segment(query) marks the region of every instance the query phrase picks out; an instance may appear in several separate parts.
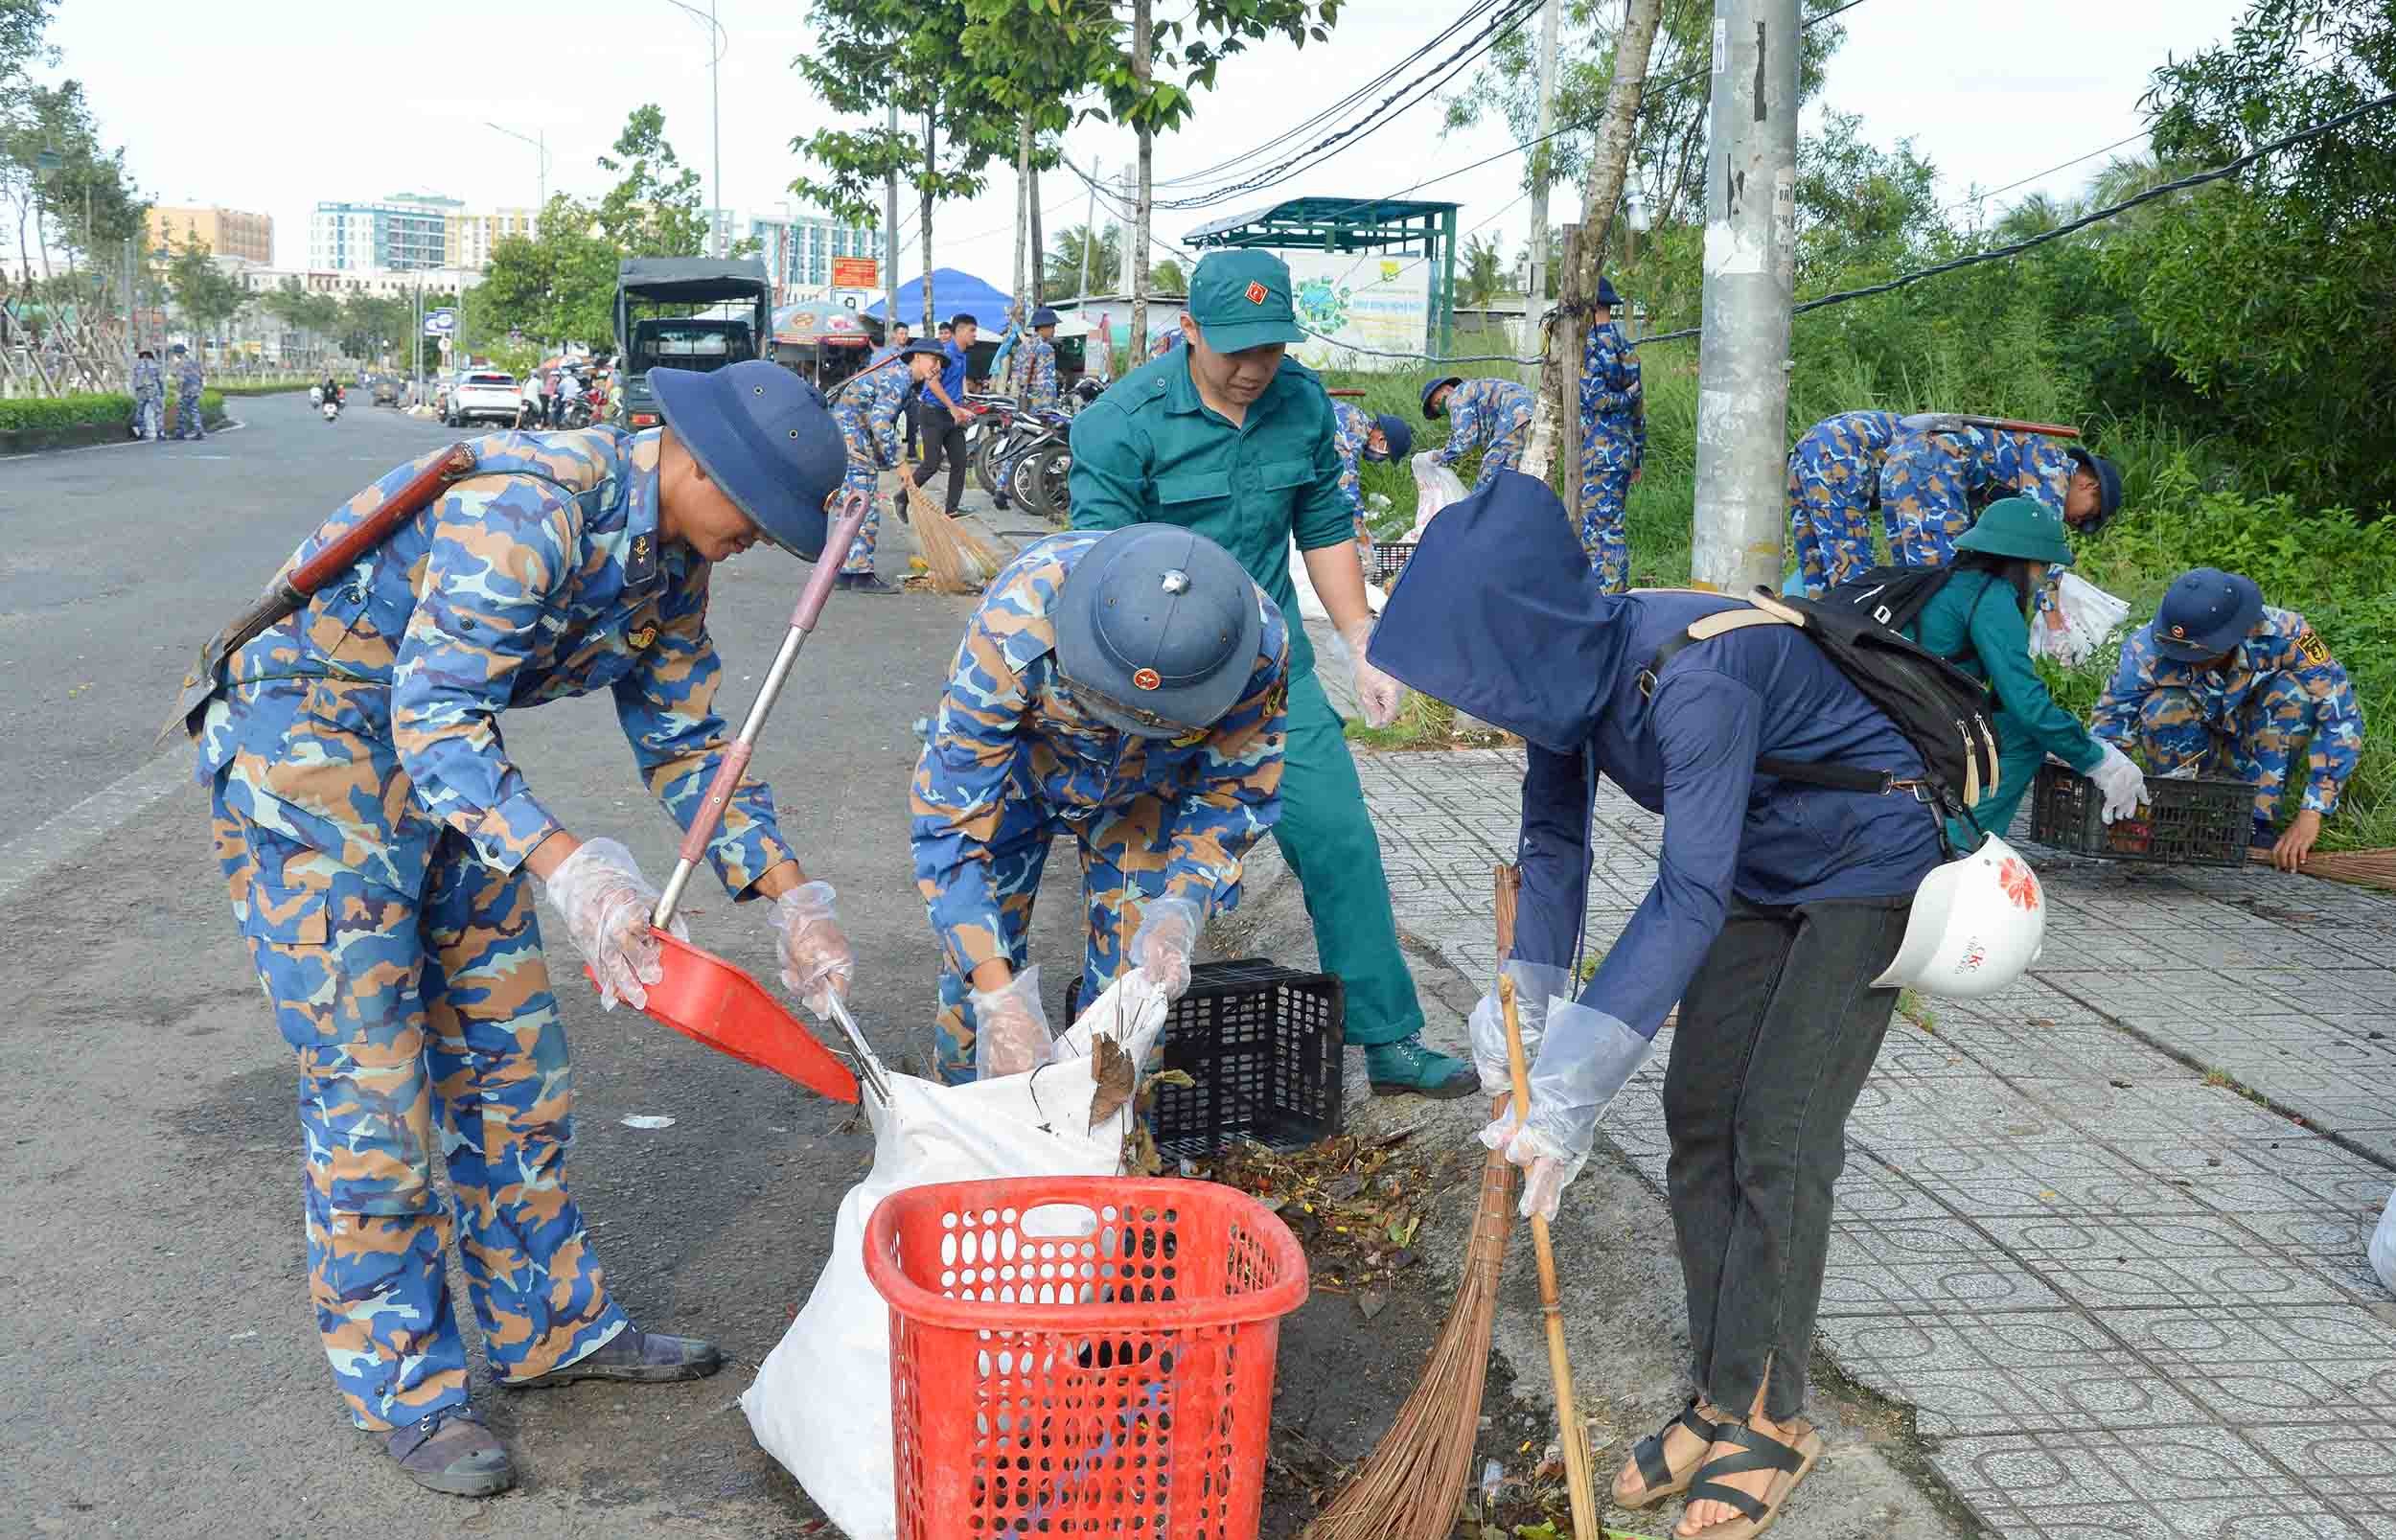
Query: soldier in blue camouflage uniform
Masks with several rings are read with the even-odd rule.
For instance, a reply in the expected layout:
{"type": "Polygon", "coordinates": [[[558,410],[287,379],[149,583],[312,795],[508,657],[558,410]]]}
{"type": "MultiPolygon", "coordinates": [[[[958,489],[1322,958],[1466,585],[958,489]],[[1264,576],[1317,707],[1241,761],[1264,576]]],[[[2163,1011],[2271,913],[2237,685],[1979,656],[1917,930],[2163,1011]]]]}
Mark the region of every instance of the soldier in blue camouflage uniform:
{"type": "Polygon", "coordinates": [[[1579,540],[1605,592],[1625,592],[1629,586],[1629,553],[1624,529],[1628,491],[1641,474],[1647,442],[1640,367],[1634,349],[1610,313],[1621,298],[1601,275],[1579,379],[1578,402],[1583,436],[1581,469],[1579,540]]]}
{"type": "Polygon", "coordinates": [[[2120,473],[2110,462],[2083,448],[2031,433],[1971,426],[1950,431],[1900,431],[1887,449],[1880,472],[1879,496],[1896,563],[1912,567],[1951,565],[1954,539],[1970,527],[1980,508],[2001,497],[2020,494],[2051,507],[2074,533],[2094,535],[2118,513],[2121,497],[2120,473]]]}
{"type": "Polygon", "coordinates": [[[878,493],[880,472],[903,466],[898,423],[910,391],[923,379],[938,373],[946,357],[935,343],[905,344],[847,382],[836,397],[831,410],[846,448],[846,471],[831,500],[862,494],[869,510],[845,556],[836,582],[841,588],[878,594],[898,592],[877,575],[875,557],[882,514],[878,493]]]}
{"type": "Polygon", "coordinates": [[[1422,410],[1426,420],[1450,419],[1450,436],[1437,452],[1438,463],[1450,468],[1478,448],[1484,452],[1476,485],[1486,485],[1499,470],[1516,470],[1527,446],[1534,402],[1531,391],[1515,381],[1492,377],[1449,377],[1427,383],[1422,392],[1422,410]]]}
{"type": "Polygon", "coordinates": [[[163,416],[164,380],[161,368],[151,350],[142,349],[132,369],[130,383],[136,405],[135,419],[138,436],[154,442],[163,441],[165,430],[163,416]]]}
{"type": "Polygon", "coordinates": [[[1786,485],[1789,529],[1803,592],[1819,599],[1832,587],[1857,577],[1876,564],[1873,522],[1882,507],[1881,473],[1883,460],[1898,432],[1898,413],[1867,410],[1843,413],[1815,424],[1801,436],[1789,453],[1786,485]]]}
{"type": "Polygon", "coordinates": [[[1025,356],[1022,363],[1023,379],[1021,402],[1027,410],[1056,410],[1061,402],[1057,357],[1054,342],[1059,317],[1052,309],[1041,307],[1031,316],[1031,333],[1025,342],[1025,356]]]}
{"type": "Polygon", "coordinates": [[[200,404],[200,400],[204,385],[204,372],[197,356],[190,353],[184,344],[176,343],[170,347],[170,361],[173,365],[177,394],[174,425],[170,437],[178,440],[202,440],[206,437],[200,404]]]}
{"type": "Polygon", "coordinates": [[[1392,414],[1371,416],[1346,402],[1333,402],[1334,446],[1340,464],[1339,490],[1353,518],[1360,565],[1368,582],[1371,580],[1372,537],[1361,484],[1361,461],[1367,458],[1384,462],[1407,457],[1412,448],[1412,430],[1403,419],[1392,414]]]}
{"type": "MultiPolygon", "coordinates": [[[[752,360],[704,375],[661,368],[649,375],[668,425],[632,436],[611,428],[475,441],[476,470],[291,614],[231,655],[195,717],[198,779],[213,791],[215,845],[238,924],[283,1036],[299,1057],[309,1285],[335,1383],[358,1427],[379,1431],[407,1475],[436,1491],[486,1496],[512,1483],[508,1454],[471,1410],[464,1341],[444,1272],[452,1231],[494,1374],[507,1386],[696,1378],[720,1363],[708,1344],[638,1331],[611,1295],[563,1171],[572,1127],[566,1042],[543,962],[530,878],[538,876],[613,1005],[661,977],[647,919],[656,895],[621,844],[566,834],[505,753],[499,713],[606,689],[652,790],[680,823],[696,814],[728,736],[711,702],[723,671],[705,627],[710,566],[764,537],[814,559],[826,535],[822,499],[840,475],[840,438],[814,391],[775,364],[752,360]],[[451,1199],[433,1186],[434,1141],[444,1151],[451,1199]]],[[[730,892],[771,898],[787,982],[820,1008],[850,966],[825,885],[808,883],[779,832],[766,786],[743,782],[709,855],[730,892]]],[[[287,573],[374,510],[447,449],[394,471],[347,503],[293,555],[287,573]]]]}
{"type": "Polygon", "coordinates": [[[1059,534],[1026,547],[991,585],[969,624],[911,783],[912,842],[915,875],[947,961],[939,983],[935,1063],[949,1084],[1034,1068],[1050,1037],[1027,947],[1034,899],[1053,838],[1070,829],[1080,848],[1088,923],[1084,989],[1093,995],[1131,963],[1176,994],[1187,984],[1187,959],[1207,914],[1234,907],[1245,852],[1279,816],[1286,722],[1287,629],[1280,613],[1229,554],[1205,537],[1176,526],[1139,523],[1114,532],[1059,534]]]}
{"type": "Polygon", "coordinates": [[[2360,761],[2364,722],[2351,680],[2301,614],[2266,606],[2252,580],[2212,568],[2197,568],[2175,579],[2153,621],[2125,639],[2114,677],[2097,702],[2091,727],[2096,736],[2145,758],[2151,779],[2189,770],[2235,775],[2255,787],[2253,847],[2270,850],[2279,868],[2292,871],[2305,861],[2360,761]],[[2309,741],[2308,761],[2300,809],[2284,834],[2276,824],[2291,789],[2292,747],[2300,738],[2309,741]]]}

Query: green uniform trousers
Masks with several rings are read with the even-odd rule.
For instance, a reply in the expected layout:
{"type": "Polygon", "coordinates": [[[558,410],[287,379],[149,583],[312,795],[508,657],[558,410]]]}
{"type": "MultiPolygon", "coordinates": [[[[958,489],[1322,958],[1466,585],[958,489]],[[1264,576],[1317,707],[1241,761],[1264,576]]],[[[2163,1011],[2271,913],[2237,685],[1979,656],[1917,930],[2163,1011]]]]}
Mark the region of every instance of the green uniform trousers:
{"type": "Polygon", "coordinates": [[[1311,670],[1290,682],[1280,816],[1271,832],[1300,884],[1324,969],[1344,980],[1347,1043],[1365,1046],[1397,1041],[1421,1030],[1424,1017],[1400,950],[1380,849],[1341,720],[1311,670]]]}

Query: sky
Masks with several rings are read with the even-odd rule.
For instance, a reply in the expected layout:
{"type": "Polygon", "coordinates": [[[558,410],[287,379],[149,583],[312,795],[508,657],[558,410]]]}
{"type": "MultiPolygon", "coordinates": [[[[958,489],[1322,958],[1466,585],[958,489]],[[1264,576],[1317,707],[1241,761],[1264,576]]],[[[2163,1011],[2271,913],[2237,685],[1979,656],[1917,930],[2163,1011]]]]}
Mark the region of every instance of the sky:
{"type": "MultiPolygon", "coordinates": [[[[310,0],[242,0],[232,10],[141,0],[63,0],[49,35],[65,54],[57,74],[82,79],[108,144],[124,143],[135,179],[160,203],[219,205],[272,215],[279,266],[305,265],[313,205],[428,190],[482,207],[529,205],[539,196],[539,151],[487,125],[546,137],[548,189],[597,195],[613,180],[596,166],[634,105],[659,103],[670,142],[712,185],[710,30],[668,0],[408,0],[391,5],[310,0]]],[[[2246,0],[2009,0],[2000,25],[1984,0],[1868,0],[1840,18],[1848,33],[1815,105],[1862,114],[1865,136],[1884,146],[1903,136],[1939,168],[1947,197],[2004,186],[2140,130],[2137,103],[2154,67],[2225,36],[2246,0]]],[[[1227,62],[1187,127],[1157,144],[1158,177],[1204,169],[1263,142],[1418,46],[1466,9],[1465,0],[1348,0],[1329,46],[1259,45],[1227,62]]],[[[810,44],[804,6],[791,0],[712,0],[727,44],[719,71],[723,203],[749,214],[777,214],[801,165],[790,143],[834,122],[790,65],[810,44]]],[[[1508,149],[1513,136],[1496,122],[1443,134],[1437,101],[1417,106],[1296,180],[1199,214],[1159,213],[1158,235],[1176,241],[1194,224],[1288,195],[1384,195],[1508,149]]],[[[1002,168],[978,199],[942,205],[935,218],[935,260],[1007,287],[1013,272],[1014,177],[1002,168]]],[[[1510,255],[1529,232],[1518,160],[1509,158],[1411,195],[1462,202],[1459,228],[1492,233],[1510,255]]],[[[1113,174],[1134,155],[1132,135],[1093,122],[1067,136],[1069,156],[1113,174]]],[[[1061,170],[1041,179],[1048,229],[1081,222],[1088,203],[1081,184],[1061,170]]],[[[2106,159],[2101,156],[2007,193],[2075,195],[2106,159]]],[[[911,234],[900,277],[917,272],[911,234]]]]}

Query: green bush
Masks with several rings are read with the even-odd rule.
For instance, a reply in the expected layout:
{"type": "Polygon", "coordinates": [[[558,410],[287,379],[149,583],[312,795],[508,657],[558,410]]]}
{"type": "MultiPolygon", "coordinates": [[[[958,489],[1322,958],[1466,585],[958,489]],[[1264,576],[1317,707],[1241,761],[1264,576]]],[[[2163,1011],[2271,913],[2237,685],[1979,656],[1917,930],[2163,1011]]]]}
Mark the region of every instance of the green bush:
{"type": "MultiPolygon", "coordinates": [[[[57,398],[0,398],[0,432],[54,432],[87,427],[122,428],[130,419],[135,408],[131,395],[123,393],[84,393],[57,398]]],[[[203,391],[200,401],[204,420],[215,421],[223,415],[223,393],[212,387],[203,391]]],[[[171,425],[177,398],[171,389],[167,397],[167,420],[171,425]]]]}

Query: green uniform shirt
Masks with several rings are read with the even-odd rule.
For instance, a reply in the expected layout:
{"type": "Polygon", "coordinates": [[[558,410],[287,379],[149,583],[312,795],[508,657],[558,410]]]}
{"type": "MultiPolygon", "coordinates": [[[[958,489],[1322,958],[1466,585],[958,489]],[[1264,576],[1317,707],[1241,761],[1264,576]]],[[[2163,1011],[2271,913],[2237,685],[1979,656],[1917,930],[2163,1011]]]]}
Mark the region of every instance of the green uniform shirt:
{"type": "MultiPolygon", "coordinates": [[[[1072,419],[1070,505],[1074,529],[1107,531],[1143,522],[1164,522],[1193,529],[1226,548],[1288,617],[1299,613],[1287,563],[1292,539],[1302,552],[1353,542],[1354,527],[1340,492],[1332,404],[1314,373],[1288,358],[1237,427],[1202,402],[1187,368],[1187,349],[1178,349],[1133,371],[1072,419]]],[[[1288,678],[1295,680],[1312,672],[1314,659],[1302,626],[1291,625],[1288,678]]]]}
{"type": "Polygon", "coordinates": [[[2001,740],[2027,741],[2085,773],[2103,758],[2103,748],[2085,727],[2055,702],[2028,655],[2029,632],[2012,586],[1992,572],[1958,570],[1930,600],[1909,629],[1922,646],[1989,683],[2000,708],[1995,724],[2001,740]]]}

